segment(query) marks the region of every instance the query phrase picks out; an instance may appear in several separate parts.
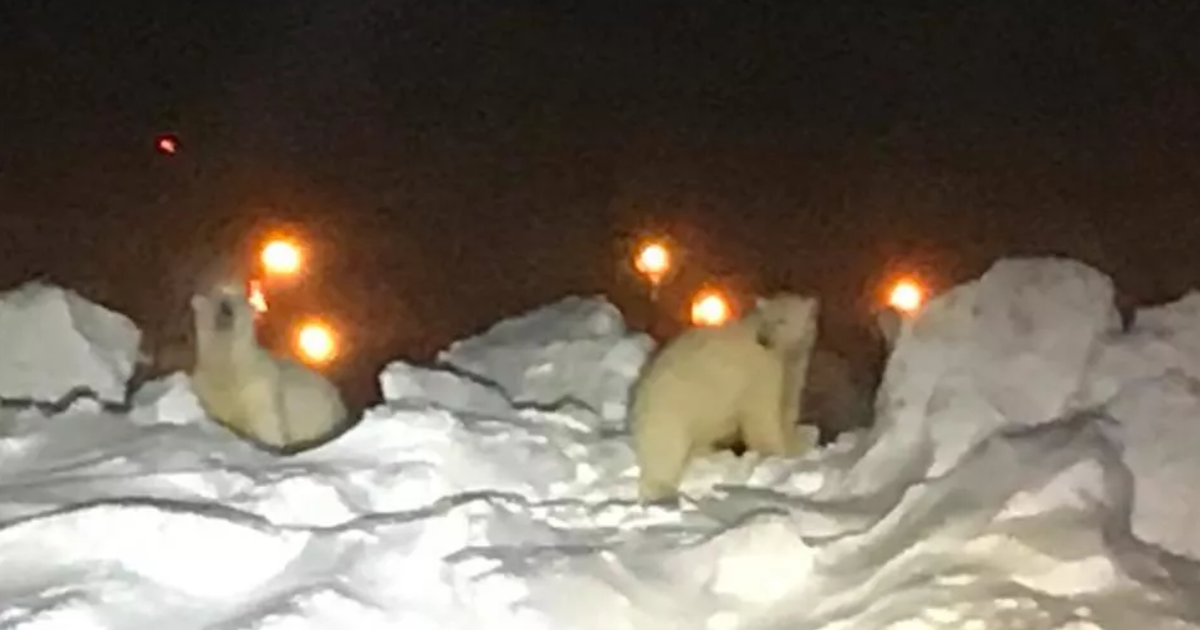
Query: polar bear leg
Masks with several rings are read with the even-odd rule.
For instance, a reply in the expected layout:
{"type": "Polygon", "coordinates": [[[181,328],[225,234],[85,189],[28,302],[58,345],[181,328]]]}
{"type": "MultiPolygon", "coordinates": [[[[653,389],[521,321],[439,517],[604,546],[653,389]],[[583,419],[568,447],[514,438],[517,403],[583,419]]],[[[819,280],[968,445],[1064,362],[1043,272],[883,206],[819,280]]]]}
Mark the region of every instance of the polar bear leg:
{"type": "Polygon", "coordinates": [[[808,385],[807,381],[812,352],[811,347],[796,351],[785,357],[779,395],[782,402],[782,415],[780,419],[784,428],[794,436],[795,432],[794,428],[804,418],[804,391],[808,385]]]}
{"type": "Polygon", "coordinates": [[[247,415],[249,433],[253,438],[271,447],[283,448],[291,442],[281,398],[281,388],[277,386],[273,379],[262,377],[247,386],[243,393],[244,399],[244,411],[247,415]]]}
{"type": "Polygon", "coordinates": [[[763,455],[782,456],[793,454],[794,446],[789,443],[778,420],[778,413],[761,408],[744,411],[742,418],[742,433],[746,449],[763,455]]]}
{"type": "Polygon", "coordinates": [[[665,424],[651,420],[649,424],[638,429],[635,444],[637,462],[639,469],[639,496],[643,503],[652,503],[663,502],[676,496],[685,470],[691,455],[692,445],[681,427],[674,423],[665,424]]]}
{"type": "Polygon", "coordinates": [[[280,445],[285,447],[293,443],[295,437],[290,425],[292,419],[290,411],[285,403],[283,387],[275,387],[270,396],[272,413],[268,414],[272,427],[272,431],[278,435],[281,440],[280,445]]]}
{"type": "Polygon", "coordinates": [[[793,421],[784,417],[782,383],[782,378],[777,379],[767,378],[759,381],[758,386],[751,389],[747,396],[739,417],[740,432],[747,449],[764,455],[779,456],[794,456],[803,452],[803,445],[793,426],[793,421]]]}

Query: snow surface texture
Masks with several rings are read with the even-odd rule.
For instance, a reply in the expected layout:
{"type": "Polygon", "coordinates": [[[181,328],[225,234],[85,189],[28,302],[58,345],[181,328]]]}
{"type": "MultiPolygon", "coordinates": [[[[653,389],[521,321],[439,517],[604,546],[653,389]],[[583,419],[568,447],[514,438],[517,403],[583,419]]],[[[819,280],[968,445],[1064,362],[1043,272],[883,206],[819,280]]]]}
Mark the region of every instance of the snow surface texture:
{"type": "Polygon", "coordinates": [[[1009,260],[931,304],[927,315],[903,328],[881,392],[877,428],[795,461],[718,454],[696,463],[682,489],[696,499],[679,510],[637,506],[632,452],[617,411],[648,347],[604,301],[573,298],[501,324],[442,355],[455,368],[443,370],[393,364],[381,376],[388,399],[337,441],[294,457],[276,458],[251,448],[201,416],[180,374],[144,387],[128,415],[70,411],[48,418],[29,410],[0,417],[0,587],[0,628],[222,629],[249,628],[828,629],[1200,629],[1200,564],[1132,537],[1129,516],[1159,523],[1144,535],[1184,552],[1196,548],[1195,499],[1179,484],[1197,465],[1174,450],[1193,441],[1200,395],[1191,385],[1200,353],[1197,297],[1141,313],[1132,333],[1119,334],[1111,317],[1111,288],[1103,275],[1066,260],[1009,260]]]}
{"type": "Polygon", "coordinates": [[[499,387],[515,405],[547,408],[582,407],[619,426],[623,424],[627,413],[628,391],[641,366],[653,348],[654,342],[647,334],[629,334],[617,308],[605,300],[570,297],[548,307],[498,323],[482,335],[457,342],[438,356],[440,362],[499,387]]]}
{"type": "Polygon", "coordinates": [[[1194,291],[1175,303],[1138,312],[1128,333],[1110,340],[1101,348],[1078,399],[1080,405],[1103,406],[1119,422],[1113,437],[1123,450],[1124,460],[1134,475],[1133,533],[1170,551],[1200,559],[1200,498],[1194,490],[1200,479],[1200,293],[1194,291]]]}
{"type": "Polygon", "coordinates": [[[66,403],[80,394],[90,394],[104,403],[125,403],[127,383],[132,375],[137,361],[141,332],[131,320],[91,302],[71,291],[37,281],[33,281],[0,294],[0,399],[54,405],[66,403]]]}

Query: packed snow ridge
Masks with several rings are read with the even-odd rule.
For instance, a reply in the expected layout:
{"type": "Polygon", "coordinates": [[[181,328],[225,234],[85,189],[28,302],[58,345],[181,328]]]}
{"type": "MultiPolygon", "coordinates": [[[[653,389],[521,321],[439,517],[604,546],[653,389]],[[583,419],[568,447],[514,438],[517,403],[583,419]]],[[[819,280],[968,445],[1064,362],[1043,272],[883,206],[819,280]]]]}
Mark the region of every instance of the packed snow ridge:
{"type": "Polygon", "coordinates": [[[634,463],[625,421],[627,390],[653,346],[645,336],[627,331],[618,310],[601,298],[570,298],[505,322],[448,348],[434,367],[392,363],[380,377],[385,400],[338,440],[294,457],[276,457],[254,449],[203,417],[181,373],[144,385],[125,410],[61,401],[71,391],[90,390],[109,400],[131,376],[138,335],[125,319],[57,287],[32,283],[0,297],[0,392],[6,399],[54,402],[52,407],[6,408],[0,427],[0,629],[439,628],[638,629],[1070,629],[1200,628],[1200,502],[1193,491],[1200,464],[1200,293],[1143,312],[1123,331],[1108,278],[1082,264],[1062,259],[1009,259],[938,298],[901,332],[876,403],[877,427],[795,460],[719,453],[691,468],[681,509],[637,505],[634,463]]]}

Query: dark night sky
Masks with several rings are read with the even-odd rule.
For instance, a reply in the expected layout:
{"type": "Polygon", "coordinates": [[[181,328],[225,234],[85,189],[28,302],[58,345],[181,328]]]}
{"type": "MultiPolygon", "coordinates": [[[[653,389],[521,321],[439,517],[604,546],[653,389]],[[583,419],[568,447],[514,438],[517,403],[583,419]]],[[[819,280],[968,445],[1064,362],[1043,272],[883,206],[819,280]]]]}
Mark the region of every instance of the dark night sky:
{"type": "Polygon", "coordinates": [[[980,272],[997,254],[1066,253],[1099,265],[1137,298],[1166,298],[1200,282],[1200,47],[1200,11],[1194,3],[1024,1],[919,3],[806,0],[779,2],[291,0],[287,2],[5,2],[0,14],[0,285],[44,274],[131,314],[155,336],[186,325],[186,296],[198,268],[269,218],[290,220],[319,235],[321,268],[314,300],[375,340],[361,350],[372,371],[386,357],[426,352],[500,317],[568,293],[614,292],[616,239],[647,223],[668,226],[691,246],[696,270],[731,276],[748,289],[794,288],[822,293],[830,321],[858,323],[862,294],[886,264],[928,264],[948,283],[980,272]],[[177,130],[185,150],[172,160],[152,151],[155,133],[177,130]]]}

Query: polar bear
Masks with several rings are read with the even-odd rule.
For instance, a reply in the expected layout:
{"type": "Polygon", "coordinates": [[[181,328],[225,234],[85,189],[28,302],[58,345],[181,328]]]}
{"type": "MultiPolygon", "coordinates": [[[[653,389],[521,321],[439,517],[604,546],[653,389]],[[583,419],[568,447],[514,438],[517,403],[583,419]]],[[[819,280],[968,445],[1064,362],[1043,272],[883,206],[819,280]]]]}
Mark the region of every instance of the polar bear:
{"type": "Polygon", "coordinates": [[[867,428],[872,424],[874,419],[872,386],[860,375],[856,373],[850,362],[842,355],[832,350],[818,347],[813,351],[804,383],[802,414],[798,420],[801,424],[816,427],[819,433],[818,444],[825,445],[836,441],[841,434],[867,428]]]}
{"type": "Polygon", "coordinates": [[[253,310],[242,287],[237,282],[222,282],[210,291],[193,296],[191,303],[195,322],[195,360],[191,375],[192,387],[204,412],[237,434],[273,452],[294,452],[332,437],[348,424],[349,415],[337,388],[320,374],[292,360],[274,356],[259,345],[255,338],[253,310]]]}
{"type": "Polygon", "coordinates": [[[794,427],[801,412],[801,391],[815,339],[818,302],[815,298],[784,293],[759,301],[755,309],[742,318],[718,327],[691,328],[668,343],[647,365],[632,391],[630,423],[639,471],[639,498],[650,504],[674,498],[689,461],[739,440],[749,449],[765,455],[799,455],[805,448],[794,427]]]}

